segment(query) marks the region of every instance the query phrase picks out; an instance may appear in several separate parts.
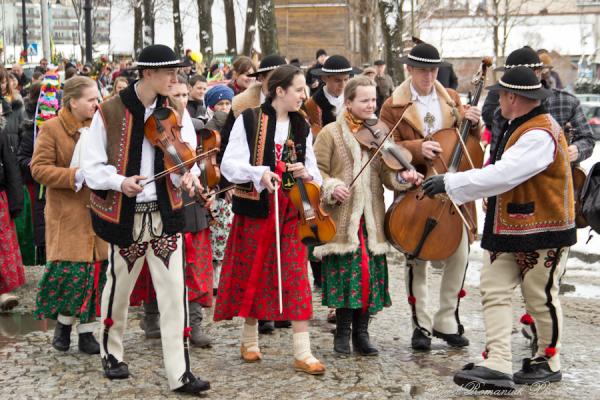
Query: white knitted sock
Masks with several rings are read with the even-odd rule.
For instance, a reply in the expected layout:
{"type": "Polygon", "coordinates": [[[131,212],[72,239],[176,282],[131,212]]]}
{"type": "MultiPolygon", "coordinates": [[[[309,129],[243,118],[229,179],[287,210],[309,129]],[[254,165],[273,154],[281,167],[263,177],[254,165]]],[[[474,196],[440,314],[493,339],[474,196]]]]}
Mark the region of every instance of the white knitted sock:
{"type": "Polygon", "coordinates": [[[319,361],[312,355],[310,348],[310,340],[308,332],[302,332],[300,333],[293,333],[293,344],[294,356],[296,360],[302,361],[308,364],[313,364],[319,361]]]}
{"type": "Polygon", "coordinates": [[[260,351],[258,344],[258,324],[251,325],[246,323],[243,324],[241,340],[243,346],[249,351],[256,352],[260,351]]]}
{"type": "Polygon", "coordinates": [[[64,325],[73,325],[73,323],[75,319],[73,316],[67,316],[60,314],[58,314],[57,321],[64,325]]]}

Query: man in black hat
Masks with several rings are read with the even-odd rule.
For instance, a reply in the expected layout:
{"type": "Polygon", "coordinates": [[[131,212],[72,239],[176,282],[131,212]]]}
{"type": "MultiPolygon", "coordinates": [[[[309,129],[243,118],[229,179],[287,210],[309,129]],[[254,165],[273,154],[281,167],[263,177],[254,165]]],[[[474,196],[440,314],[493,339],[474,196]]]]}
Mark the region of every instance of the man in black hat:
{"type": "Polygon", "coordinates": [[[306,74],[306,83],[310,90],[310,94],[312,95],[325,84],[320,78],[320,76],[313,73],[321,68],[322,68],[324,64],[328,57],[327,52],[323,49],[318,49],[316,53],[316,60],[314,64],[309,68],[306,74]]]}
{"type": "Polygon", "coordinates": [[[305,102],[304,107],[307,113],[313,135],[316,137],[321,129],[326,125],[335,121],[338,115],[342,110],[344,102],[343,94],[347,83],[352,76],[361,72],[361,70],[352,67],[349,61],[343,55],[333,55],[326,60],[322,68],[313,70],[313,74],[321,78],[325,85],[319,89],[305,102]]]}
{"type": "MultiPolygon", "coordinates": [[[[430,161],[438,157],[443,152],[452,152],[452,148],[443,148],[436,140],[431,140],[430,135],[438,130],[458,127],[465,118],[471,121],[473,125],[470,134],[478,138],[480,113],[476,107],[465,108],[461,105],[459,96],[454,90],[444,88],[436,79],[439,66],[445,65],[436,48],[426,43],[418,43],[401,61],[406,64],[410,77],[395,89],[391,97],[385,101],[380,114],[381,120],[391,128],[400,120],[399,124],[394,134],[395,141],[401,144],[411,152],[413,165],[421,172],[425,172],[430,161]]],[[[474,240],[477,225],[475,220],[472,229],[463,228],[457,249],[450,257],[440,262],[444,266],[440,288],[440,307],[433,317],[428,311],[427,261],[416,257],[407,256],[405,275],[408,301],[412,310],[413,333],[410,346],[415,350],[426,351],[431,349],[432,336],[442,339],[452,347],[463,347],[469,345],[469,341],[464,335],[464,328],[461,323],[459,310],[460,300],[466,293],[463,286],[468,263],[469,244],[474,240]]],[[[473,202],[465,206],[474,220],[476,215],[473,202]]],[[[413,235],[421,237],[423,231],[414,231],[413,235]]]]}
{"type": "Polygon", "coordinates": [[[510,122],[491,164],[482,169],[473,169],[463,172],[442,174],[428,178],[422,186],[429,197],[445,192],[457,205],[480,198],[489,198],[481,245],[486,251],[480,284],[486,333],[486,345],[483,362],[477,365],[468,364],[454,376],[455,383],[473,390],[514,390],[514,383],[527,384],[561,381],[559,356],[562,331],[562,313],[558,294],[560,277],[564,274],[569,247],[577,241],[574,217],[574,200],[567,144],[561,128],[544,107],[543,100],[552,95],[552,91],[545,89],[530,67],[518,66],[507,70],[497,84],[487,89],[499,93],[501,115],[510,122]],[[534,358],[524,358],[521,371],[512,375],[511,335],[512,331],[512,297],[514,289],[520,284],[528,313],[535,319],[538,333],[536,354],[534,358]]]}
{"type": "Polygon", "coordinates": [[[82,167],[86,185],[94,191],[90,200],[93,226],[95,233],[110,244],[107,284],[102,294],[101,311],[101,354],[105,377],[112,379],[124,379],[129,377],[128,365],[124,362],[123,337],[126,325],[130,294],[146,259],[151,274],[160,312],[160,328],[164,362],[170,388],[179,392],[197,394],[210,388],[209,383],[198,378],[191,372],[188,350],[190,332],[183,269],[185,264],[181,231],[184,226],[183,203],[181,195],[181,186],[193,197],[194,187],[200,187],[197,177],[189,172],[182,176],[173,172],[162,179],[152,180],[155,175],[165,170],[164,153],[152,145],[145,135],[145,121],[152,117],[158,128],[164,125],[169,115],[167,106],[174,107],[182,120],[181,136],[192,148],[196,149],[196,137],[190,116],[178,102],[167,98],[172,86],[177,83],[177,69],[183,65],[170,47],[154,44],[143,49],[137,62],[140,78],[114,97],[100,105],[90,127],[89,141],[82,157],[82,167]]]}
{"type": "MultiPolygon", "coordinates": [[[[496,69],[501,71],[510,69],[519,66],[525,66],[531,68],[547,90],[551,88],[552,94],[543,101],[547,110],[563,129],[569,123],[572,129],[569,146],[569,158],[572,163],[578,163],[590,157],[592,154],[595,143],[592,131],[583,112],[579,100],[573,95],[565,91],[550,87],[542,77],[543,70],[549,66],[542,62],[539,55],[530,47],[526,46],[509,53],[504,66],[496,69]]],[[[498,94],[491,91],[486,98],[482,110],[482,116],[487,128],[491,131],[492,135],[489,154],[493,155],[503,133],[507,127],[508,121],[502,117],[499,107],[498,94]]]]}

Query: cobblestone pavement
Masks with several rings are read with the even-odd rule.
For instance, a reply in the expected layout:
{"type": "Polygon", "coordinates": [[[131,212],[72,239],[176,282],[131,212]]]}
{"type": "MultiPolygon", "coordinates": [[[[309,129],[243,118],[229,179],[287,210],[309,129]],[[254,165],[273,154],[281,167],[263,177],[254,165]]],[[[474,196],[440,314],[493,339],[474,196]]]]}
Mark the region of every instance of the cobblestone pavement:
{"type": "MultiPolygon", "coordinates": [[[[328,370],[324,377],[314,377],[295,372],[292,368],[291,329],[277,330],[274,335],[262,336],[260,343],[265,359],[258,364],[244,364],[239,357],[240,320],[207,324],[207,331],[214,341],[211,349],[193,348],[191,352],[193,371],[211,382],[212,390],[202,397],[213,399],[448,399],[489,398],[484,396],[475,397],[452,384],[452,374],[467,362],[480,360],[483,348],[484,334],[479,294],[477,289],[482,253],[476,245],[471,254],[471,264],[467,281],[468,296],[462,302],[462,318],[472,345],[465,350],[449,350],[442,341],[435,339],[430,353],[415,353],[409,347],[411,332],[410,315],[404,288],[402,261],[397,255],[390,257],[390,271],[393,306],[379,314],[371,323],[371,334],[381,351],[378,357],[336,357],[332,350],[332,326],[325,321],[326,309],[320,305],[320,294],[314,293],[315,315],[311,329],[312,347],[315,355],[325,362],[328,370]]],[[[76,346],[76,335],[72,337],[74,344],[68,353],[59,353],[51,347],[52,328],[50,323],[38,322],[32,327],[31,313],[35,294],[35,283],[41,274],[42,267],[28,267],[28,284],[18,291],[23,301],[13,313],[0,316],[0,399],[69,398],[155,399],[180,397],[169,391],[163,367],[160,340],[145,340],[139,326],[138,309],[130,309],[129,327],[125,339],[126,358],[133,376],[123,381],[109,381],[103,377],[99,357],[80,354],[76,346]]],[[[563,282],[574,284],[577,290],[562,297],[565,329],[562,354],[563,382],[548,387],[524,388],[513,398],[532,399],[600,399],[600,384],[598,377],[600,330],[598,275],[592,270],[596,266],[575,259],[563,282]],[[579,285],[587,291],[583,295],[577,294],[579,285]]],[[[515,320],[513,334],[514,369],[519,369],[520,359],[528,356],[528,343],[521,334],[517,318],[523,313],[521,297],[517,289],[515,293],[515,320]]],[[[439,286],[440,270],[430,269],[430,285],[434,294],[439,286]]],[[[432,306],[437,305],[437,296],[432,295],[432,306]]]]}

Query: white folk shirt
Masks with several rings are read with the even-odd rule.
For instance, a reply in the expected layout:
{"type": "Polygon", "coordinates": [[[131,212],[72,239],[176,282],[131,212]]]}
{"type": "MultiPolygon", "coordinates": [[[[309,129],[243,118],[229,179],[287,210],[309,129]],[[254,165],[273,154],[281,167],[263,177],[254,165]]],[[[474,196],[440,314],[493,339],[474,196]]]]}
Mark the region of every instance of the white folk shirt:
{"type": "MultiPolygon", "coordinates": [[[[112,190],[121,192],[121,185],[126,177],[117,173],[116,167],[108,164],[106,127],[98,110],[93,117],[85,149],[83,149],[81,164],[86,185],[90,188],[96,190],[112,190]]],[[[155,148],[144,136],[142,147],[142,153],[141,166],[139,175],[144,176],[150,179],[155,175],[154,168],[155,148]]],[[[188,143],[192,148],[196,150],[197,141],[191,118],[188,112],[184,110],[182,121],[181,136],[183,141],[188,143]]],[[[157,201],[156,186],[153,182],[143,187],[143,191],[136,196],[136,203],[157,201]]],[[[156,99],[153,104],[145,108],[144,122],[150,117],[156,108],[156,99]]],[[[171,181],[177,186],[181,185],[179,174],[170,174],[171,181]]],[[[199,176],[199,170],[195,163],[191,172],[199,176]]]]}
{"type": "Polygon", "coordinates": [[[430,94],[425,96],[419,95],[411,82],[410,86],[411,94],[411,99],[419,114],[424,127],[423,136],[426,137],[435,132],[441,129],[442,117],[441,108],[436,90],[433,88],[430,94]],[[429,124],[426,120],[427,113],[433,118],[433,122],[429,124]]]}
{"type": "Polygon", "coordinates": [[[445,174],[444,179],[446,192],[453,201],[459,205],[478,199],[502,194],[510,190],[546,169],[554,161],[555,142],[546,131],[535,129],[529,131],[521,136],[514,145],[507,149],[502,155],[500,160],[481,169],[473,169],[462,172],[445,174]]]}
{"type": "MultiPolygon", "coordinates": [[[[223,155],[220,168],[223,175],[228,181],[237,184],[252,182],[259,193],[265,188],[261,182],[262,177],[265,171],[269,170],[269,166],[254,166],[250,164],[250,153],[242,115],[240,115],[236,120],[232,128],[228,144],[223,155]]],[[[314,182],[321,185],[322,179],[314,154],[312,133],[310,133],[306,140],[305,165],[308,174],[312,176],[314,182]]],[[[281,151],[276,150],[282,148],[288,138],[289,132],[289,120],[284,122],[277,121],[275,131],[275,143],[276,151],[279,159],[281,151]]]]}
{"type": "Polygon", "coordinates": [[[327,87],[325,85],[323,88],[324,95],[329,102],[334,108],[333,112],[336,117],[342,109],[344,105],[344,96],[343,94],[337,97],[334,96],[327,91],[327,87]]]}

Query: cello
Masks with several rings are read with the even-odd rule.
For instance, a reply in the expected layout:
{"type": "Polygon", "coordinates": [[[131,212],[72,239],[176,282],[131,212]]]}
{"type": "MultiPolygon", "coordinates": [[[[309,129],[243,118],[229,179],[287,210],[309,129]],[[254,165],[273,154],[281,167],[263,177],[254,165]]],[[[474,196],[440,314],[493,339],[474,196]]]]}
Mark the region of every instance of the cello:
{"type": "MultiPolygon", "coordinates": [[[[476,217],[474,208],[455,205],[447,195],[440,195],[430,199],[421,189],[413,189],[402,197],[398,197],[386,212],[384,227],[387,239],[396,248],[411,258],[434,261],[446,259],[454,254],[460,243],[464,224],[468,232],[476,229],[476,217]]],[[[457,172],[482,167],[484,154],[478,138],[469,134],[473,123],[464,118],[459,130],[452,128],[442,129],[432,134],[429,138],[438,142],[444,151],[436,159],[429,161],[425,177],[450,172],[457,172]]],[[[476,88],[470,104],[477,104],[484,86],[487,69],[491,64],[491,58],[484,58],[479,69],[472,82],[476,88]]]]}

